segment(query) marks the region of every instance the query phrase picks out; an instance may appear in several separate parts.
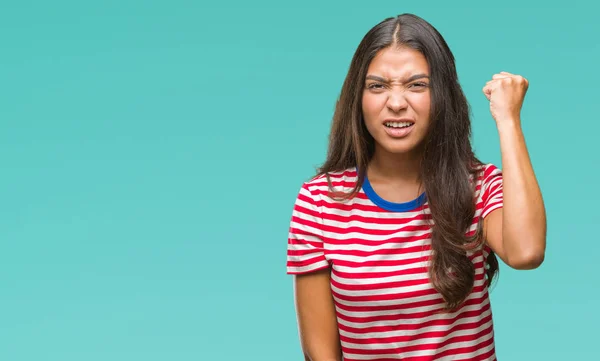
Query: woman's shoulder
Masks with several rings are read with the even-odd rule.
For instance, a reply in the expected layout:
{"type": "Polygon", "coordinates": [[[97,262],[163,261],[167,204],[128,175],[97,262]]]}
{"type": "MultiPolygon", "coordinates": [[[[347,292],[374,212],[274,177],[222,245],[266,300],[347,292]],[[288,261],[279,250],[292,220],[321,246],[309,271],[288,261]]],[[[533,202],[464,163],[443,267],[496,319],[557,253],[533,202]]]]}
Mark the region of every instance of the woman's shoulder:
{"type": "Polygon", "coordinates": [[[330,183],[333,187],[340,186],[344,187],[351,184],[352,186],[356,183],[358,176],[356,168],[349,168],[344,170],[324,173],[320,173],[313,176],[309,179],[304,182],[304,186],[308,188],[312,188],[329,187],[330,183]]]}
{"type": "Polygon", "coordinates": [[[488,162],[481,162],[474,165],[474,169],[478,171],[485,171],[483,172],[493,171],[497,169],[501,169],[494,163],[488,162]]]}
{"type": "Polygon", "coordinates": [[[358,178],[357,172],[355,168],[350,168],[343,170],[317,174],[302,183],[302,188],[300,193],[311,198],[315,201],[326,200],[333,201],[332,195],[336,194],[349,193],[354,189],[358,178]]]}
{"type": "Polygon", "coordinates": [[[474,166],[473,169],[474,170],[473,174],[477,182],[484,182],[491,177],[503,174],[501,170],[495,163],[486,162],[482,162],[484,163],[479,163],[474,166]]]}
{"type": "Polygon", "coordinates": [[[489,163],[481,163],[476,166],[475,170],[472,174],[472,183],[474,186],[476,199],[480,202],[485,201],[487,195],[490,189],[494,189],[502,184],[502,171],[496,164],[487,162],[489,163]]]}

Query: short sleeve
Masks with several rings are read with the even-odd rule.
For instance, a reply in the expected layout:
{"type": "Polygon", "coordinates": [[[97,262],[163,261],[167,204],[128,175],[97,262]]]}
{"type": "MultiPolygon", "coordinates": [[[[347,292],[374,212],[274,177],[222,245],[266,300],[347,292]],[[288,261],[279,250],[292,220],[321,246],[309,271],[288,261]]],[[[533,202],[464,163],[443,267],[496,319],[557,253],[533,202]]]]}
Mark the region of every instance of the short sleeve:
{"type": "Polygon", "coordinates": [[[489,164],[485,167],[482,182],[482,204],[483,202],[482,218],[486,217],[493,211],[503,207],[503,182],[502,171],[493,164],[489,164]]]}
{"type": "Polygon", "coordinates": [[[305,182],[300,190],[294,205],[289,230],[287,249],[287,274],[301,274],[311,272],[325,268],[329,266],[329,264],[325,257],[323,242],[323,222],[320,214],[319,199],[318,195],[313,194],[305,182]]]}

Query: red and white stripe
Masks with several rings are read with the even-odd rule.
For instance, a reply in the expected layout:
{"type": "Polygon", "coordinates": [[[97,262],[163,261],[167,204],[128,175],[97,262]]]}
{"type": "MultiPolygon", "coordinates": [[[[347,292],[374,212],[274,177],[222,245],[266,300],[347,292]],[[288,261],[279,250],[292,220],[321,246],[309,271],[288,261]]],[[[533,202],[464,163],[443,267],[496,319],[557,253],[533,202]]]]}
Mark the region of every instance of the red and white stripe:
{"type": "MultiPolygon", "coordinates": [[[[485,275],[485,258],[489,251],[487,247],[468,253],[476,269],[474,289],[459,310],[451,313],[442,312],[443,299],[430,282],[427,270],[431,253],[431,215],[427,203],[413,211],[395,212],[383,209],[373,203],[362,190],[353,199],[342,202],[330,198],[327,181],[323,175],[303,184],[294,206],[288,239],[287,274],[301,274],[331,267],[331,288],[335,303],[341,344],[345,361],[362,360],[394,360],[415,361],[438,360],[495,360],[493,321],[485,275]]],[[[480,219],[502,206],[502,172],[492,164],[487,164],[480,178],[475,180],[477,205],[472,225],[467,233],[474,232],[480,219]]],[[[330,174],[335,190],[350,191],[358,178],[354,169],[330,174]]]]}

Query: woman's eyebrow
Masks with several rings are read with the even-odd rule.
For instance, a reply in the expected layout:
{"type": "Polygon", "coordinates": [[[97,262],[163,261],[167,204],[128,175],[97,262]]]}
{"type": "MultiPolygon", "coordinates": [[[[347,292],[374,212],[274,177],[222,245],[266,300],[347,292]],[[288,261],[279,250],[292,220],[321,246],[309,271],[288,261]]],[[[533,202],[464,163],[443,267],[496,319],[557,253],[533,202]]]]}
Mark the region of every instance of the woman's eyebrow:
{"type": "MultiPolygon", "coordinates": [[[[381,82],[385,83],[389,83],[390,81],[389,79],[382,77],[374,75],[367,75],[365,80],[372,80],[381,82]]],[[[429,75],[422,73],[421,74],[417,74],[413,75],[406,80],[407,83],[418,79],[425,78],[429,79],[429,75]]]]}

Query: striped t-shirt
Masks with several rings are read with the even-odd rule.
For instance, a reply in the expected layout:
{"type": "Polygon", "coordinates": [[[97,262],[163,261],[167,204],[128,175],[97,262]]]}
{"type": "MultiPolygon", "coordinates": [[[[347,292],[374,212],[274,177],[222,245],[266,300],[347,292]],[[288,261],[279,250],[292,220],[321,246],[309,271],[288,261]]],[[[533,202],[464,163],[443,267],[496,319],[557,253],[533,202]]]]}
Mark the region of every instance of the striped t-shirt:
{"type": "MultiPolygon", "coordinates": [[[[496,360],[491,309],[485,273],[485,260],[490,250],[486,245],[467,253],[475,268],[475,280],[473,290],[460,308],[452,312],[442,312],[443,298],[433,287],[428,276],[429,258],[431,254],[431,216],[425,194],[408,203],[391,203],[379,197],[366,178],[359,194],[347,201],[336,201],[330,195],[327,180],[323,174],[303,183],[294,206],[289,233],[287,256],[287,274],[301,274],[331,267],[331,288],[334,300],[344,360],[395,360],[414,361],[437,360],[496,360]]],[[[502,173],[496,166],[488,163],[475,181],[476,211],[468,235],[476,231],[477,223],[494,210],[502,207],[502,173]]],[[[329,174],[335,191],[350,191],[358,178],[356,169],[349,169],[343,172],[329,174]]]]}

